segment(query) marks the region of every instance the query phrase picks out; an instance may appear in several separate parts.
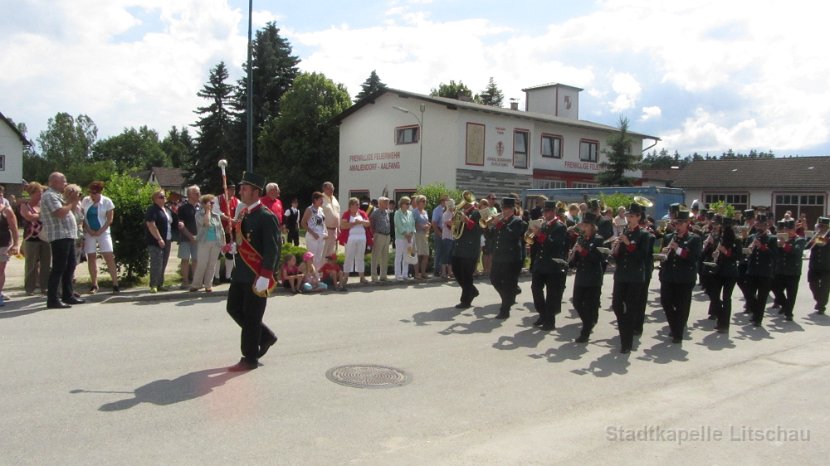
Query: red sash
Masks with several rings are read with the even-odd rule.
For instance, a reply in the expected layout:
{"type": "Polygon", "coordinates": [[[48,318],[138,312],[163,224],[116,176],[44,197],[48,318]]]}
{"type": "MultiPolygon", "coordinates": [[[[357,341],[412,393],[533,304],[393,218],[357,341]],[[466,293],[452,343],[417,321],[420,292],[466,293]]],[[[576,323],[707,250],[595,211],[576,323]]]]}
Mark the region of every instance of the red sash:
{"type": "MultiPolygon", "coordinates": [[[[260,272],[262,268],[262,256],[252,245],[247,239],[242,232],[242,221],[247,213],[247,208],[236,225],[237,253],[242,260],[258,278],[260,276],[260,272]]],[[[264,296],[273,290],[277,284],[272,273],[268,278],[268,286],[264,296]]],[[[255,291],[256,294],[261,295],[255,291]]]]}

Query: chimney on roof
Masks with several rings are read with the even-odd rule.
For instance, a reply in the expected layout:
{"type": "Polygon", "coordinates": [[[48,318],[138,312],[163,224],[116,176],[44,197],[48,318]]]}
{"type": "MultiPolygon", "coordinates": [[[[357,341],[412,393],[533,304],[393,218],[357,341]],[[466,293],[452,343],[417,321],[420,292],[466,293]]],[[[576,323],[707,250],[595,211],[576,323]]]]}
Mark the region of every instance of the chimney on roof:
{"type": "Polygon", "coordinates": [[[520,110],[519,109],[518,99],[514,98],[511,98],[510,101],[510,109],[516,111],[520,110]]]}
{"type": "Polygon", "coordinates": [[[526,111],[561,117],[575,120],[579,120],[579,94],[583,89],[567,85],[554,83],[523,89],[525,93],[526,111]]]}

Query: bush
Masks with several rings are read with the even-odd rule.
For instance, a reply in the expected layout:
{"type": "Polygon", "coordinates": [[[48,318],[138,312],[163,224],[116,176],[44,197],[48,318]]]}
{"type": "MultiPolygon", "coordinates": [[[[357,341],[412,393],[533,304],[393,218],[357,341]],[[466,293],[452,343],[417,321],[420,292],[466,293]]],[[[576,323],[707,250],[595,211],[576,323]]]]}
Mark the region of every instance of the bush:
{"type": "Polygon", "coordinates": [[[633,201],[633,196],[628,195],[619,193],[609,194],[611,195],[601,194],[599,199],[607,206],[613,209],[615,215],[618,208],[622,206],[628,209],[630,205],[633,201]]]}
{"type": "Polygon", "coordinates": [[[147,184],[136,178],[125,174],[114,174],[106,185],[104,194],[112,199],[115,206],[115,214],[111,231],[119,277],[122,282],[129,285],[134,284],[142,277],[147,275],[149,267],[148,262],[149,255],[144,240],[144,220],[146,210],[152,202],[152,192],[159,187],[153,184],[147,184]]]}
{"type": "Polygon", "coordinates": [[[725,202],[723,200],[708,204],[709,210],[721,215],[726,218],[733,218],[734,216],[735,210],[734,206],[725,202]]]}

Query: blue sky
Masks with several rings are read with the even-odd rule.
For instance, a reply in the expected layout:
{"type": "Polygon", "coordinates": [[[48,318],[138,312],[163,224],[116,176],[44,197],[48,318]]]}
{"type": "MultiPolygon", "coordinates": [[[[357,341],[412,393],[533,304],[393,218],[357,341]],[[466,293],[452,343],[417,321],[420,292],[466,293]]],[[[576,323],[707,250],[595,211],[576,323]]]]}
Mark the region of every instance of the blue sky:
{"type": "MultiPolygon", "coordinates": [[[[629,118],[633,130],[662,137],[661,147],[686,155],[692,152],[717,154],[726,150],[771,150],[780,155],[830,155],[830,65],[825,49],[830,37],[822,16],[812,11],[813,2],[732,1],[664,2],[649,0],[563,1],[378,0],[297,2],[254,0],[254,28],[274,20],[301,59],[301,70],[319,72],[346,86],[352,96],[374,68],[388,86],[424,93],[450,79],[466,83],[474,92],[482,91],[491,75],[508,98],[523,98],[522,88],[553,81],[581,87],[580,118],[614,126],[621,115],[629,118]]],[[[248,1],[240,0],[0,0],[0,71],[0,112],[26,124],[33,141],[57,111],[89,115],[99,127],[99,138],[118,134],[126,127],[147,125],[163,134],[173,125],[184,126],[194,122],[193,110],[203,102],[195,95],[207,79],[208,70],[223,59],[236,79],[245,58],[248,1]]]]}

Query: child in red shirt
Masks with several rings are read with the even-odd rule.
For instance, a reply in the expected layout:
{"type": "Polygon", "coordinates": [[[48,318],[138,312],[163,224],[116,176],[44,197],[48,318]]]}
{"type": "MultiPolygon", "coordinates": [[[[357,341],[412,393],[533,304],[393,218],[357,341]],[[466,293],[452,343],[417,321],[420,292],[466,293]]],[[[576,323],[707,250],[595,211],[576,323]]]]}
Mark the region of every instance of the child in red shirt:
{"type": "Polygon", "coordinates": [[[319,273],[322,278],[321,281],[329,287],[339,291],[346,291],[346,285],[348,278],[348,276],[337,263],[337,257],[334,253],[326,257],[327,260],[325,264],[320,268],[319,273]]]}

